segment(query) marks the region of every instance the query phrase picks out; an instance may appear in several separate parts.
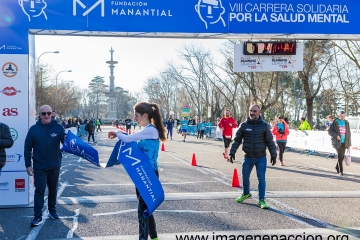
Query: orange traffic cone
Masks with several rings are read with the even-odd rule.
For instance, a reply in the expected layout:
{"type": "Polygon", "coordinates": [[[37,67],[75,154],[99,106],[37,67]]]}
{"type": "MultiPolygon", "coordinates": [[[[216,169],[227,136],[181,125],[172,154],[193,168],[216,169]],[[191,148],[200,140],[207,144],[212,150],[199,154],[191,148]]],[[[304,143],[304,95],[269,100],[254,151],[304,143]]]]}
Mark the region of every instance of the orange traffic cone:
{"type": "Polygon", "coordinates": [[[232,182],[232,187],[241,187],[240,184],[238,176],[237,170],[235,167],[234,170],[232,182]]]}
{"type": "Polygon", "coordinates": [[[192,161],[191,166],[197,166],[195,153],[193,153],[192,157],[192,161]]]}
{"type": "Polygon", "coordinates": [[[163,142],[161,146],[161,151],[165,151],[165,147],[163,142]]]}

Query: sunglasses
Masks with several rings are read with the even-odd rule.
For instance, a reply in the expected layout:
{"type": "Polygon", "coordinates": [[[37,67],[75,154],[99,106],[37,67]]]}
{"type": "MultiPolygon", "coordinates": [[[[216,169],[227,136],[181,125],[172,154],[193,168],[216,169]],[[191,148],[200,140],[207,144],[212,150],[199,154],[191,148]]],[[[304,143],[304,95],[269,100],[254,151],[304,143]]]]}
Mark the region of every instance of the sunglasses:
{"type": "Polygon", "coordinates": [[[257,110],[250,110],[250,112],[257,112],[257,110]]]}
{"type": "Polygon", "coordinates": [[[53,112],[42,112],[41,115],[45,116],[46,114],[50,116],[52,113],[53,112]]]}

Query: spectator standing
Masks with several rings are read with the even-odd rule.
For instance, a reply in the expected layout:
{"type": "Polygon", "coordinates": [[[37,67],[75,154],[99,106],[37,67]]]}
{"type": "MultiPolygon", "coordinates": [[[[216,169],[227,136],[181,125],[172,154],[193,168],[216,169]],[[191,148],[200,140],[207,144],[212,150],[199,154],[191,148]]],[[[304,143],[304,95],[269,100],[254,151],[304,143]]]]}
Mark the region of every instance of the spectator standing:
{"type": "Polygon", "coordinates": [[[172,141],[173,129],[175,122],[173,118],[172,119],[172,115],[170,115],[168,120],[164,122],[166,123],[165,124],[167,131],[167,139],[169,138],[169,134],[170,134],[170,138],[172,141]]]}
{"type": "Polygon", "coordinates": [[[265,176],[267,164],[266,155],[266,148],[268,148],[271,156],[271,164],[275,166],[277,154],[276,148],[270,128],[269,124],[263,121],[260,115],[260,108],[258,105],[254,105],[249,108],[250,113],[248,119],[240,125],[230,151],[230,160],[232,163],[235,159],[235,154],[240,145],[243,144],[242,149],[245,153],[242,163],[243,191],[243,195],[236,199],[237,203],[241,203],[246,199],[251,197],[250,188],[250,175],[254,166],[256,167],[258,182],[259,201],[258,205],[264,209],[269,208],[265,201],[265,195],[266,185],[265,176]]]}
{"type": "Polygon", "coordinates": [[[126,131],[129,135],[131,134],[131,130],[132,120],[129,115],[128,115],[124,122],[125,122],[126,130],[126,131]]]}
{"type": "Polygon", "coordinates": [[[279,116],[278,121],[280,121],[276,124],[274,126],[272,130],[272,134],[275,136],[277,144],[279,148],[279,155],[280,165],[283,166],[284,166],[283,159],[283,153],[285,152],[287,140],[287,136],[289,135],[289,128],[285,121],[284,120],[284,116],[279,116]]]}
{"type": "Polygon", "coordinates": [[[24,154],[26,170],[29,176],[34,176],[35,193],[34,200],[34,218],[31,223],[31,227],[38,226],[42,221],[42,209],[44,205],[44,196],[46,185],[48,188],[48,206],[49,216],[53,219],[60,219],[56,209],[56,200],[58,183],[60,171],[62,154],[59,146],[60,142],[63,143],[66,136],[64,128],[53,119],[51,118],[52,110],[49,105],[44,105],[39,108],[39,119],[36,124],[30,127],[25,140],[24,154]]]}
{"type": "Polygon", "coordinates": [[[346,149],[350,149],[351,143],[351,133],[350,129],[349,122],[345,119],[346,115],[345,111],[340,111],[338,114],[338,118],[336,118],[330,126],[328,132],[328,133],[331,137],[332,144],[335,149],[336,149],[338,157],[338,161],[335,167],[335,168],[337,172],[341,177],[343,174],[343,162],[345,155],[345,151],[346,149]]]}
{"type": "Polygon", "coordinates": [[[88,133],[88,144],[90,141],[90,137],[92,137],[93,142],[96,143],[97,141],[96,142],[94,138],[95,126],[93,120],[91,119],[85,126],[85,131],[89,132],[88,133]]]}
{"type": "Polygon", "coordinates": [[[330,127],[330,126],[334,120],[335,119],[334,116],[330,115],[328,115],[327,117],[326,115],[327,123],[326,121],[325,125],[327,131],[330,127]]]}
{"type": "Polygon", "coordinates": [[[101,133],[101,119],[98,119],[96,122],[96,127],[97,125],[96,132],[98,132],[100,130],[101,133]]]}
{"type": "Polygon", "coordinates": [[[301,118],[301,123],[299,127],[299,130],[311,130],[311,128],[309,124],[305,119],[306,118],[301,118]]]}
{"type": "Polygon", "coordinates": [[[236,122],[234,118],[230,116],[230,112],[227,108],[225,111],[225,116],[219,121],[218,126],[221,129],[224,143],[224,149],[223,156],[226,160],[230,161],[229,160],[228,156],[229,148],[232,138],[233,128],[236,128],[236,122]]]}

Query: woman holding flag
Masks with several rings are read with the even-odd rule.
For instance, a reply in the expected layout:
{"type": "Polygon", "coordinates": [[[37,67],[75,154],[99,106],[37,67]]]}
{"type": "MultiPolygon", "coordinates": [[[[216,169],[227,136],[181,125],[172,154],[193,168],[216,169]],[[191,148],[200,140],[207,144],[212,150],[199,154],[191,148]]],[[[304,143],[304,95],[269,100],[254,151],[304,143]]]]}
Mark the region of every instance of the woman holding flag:
{"type": "MultiPolygon", "coordinates": [[[[166,132],[165,128],[163,124],[159,108],[156,104],[152,104],[144,102],[139,102],[134,107],[134,119],[139,126],[143,126],[144,129],[131,135],[125,135],[124,132],[109,132],[109,138],[113,138],[118,137],[122,141],[126,143],[136,141],[142,150],[146,155],[156,175],[159,177],[157,160],[160,143],[160,141],[166,141],[165,131],[166,132]]],[[[152,240],[158,240],[155,221],[152,214],[147,218],[143,217],[143,213],[148,207],[137,189],[136,190],[137,197],[139,202],[138,207],[139,233],[139,240],[147,240],[149,235],[152,240]]]]}

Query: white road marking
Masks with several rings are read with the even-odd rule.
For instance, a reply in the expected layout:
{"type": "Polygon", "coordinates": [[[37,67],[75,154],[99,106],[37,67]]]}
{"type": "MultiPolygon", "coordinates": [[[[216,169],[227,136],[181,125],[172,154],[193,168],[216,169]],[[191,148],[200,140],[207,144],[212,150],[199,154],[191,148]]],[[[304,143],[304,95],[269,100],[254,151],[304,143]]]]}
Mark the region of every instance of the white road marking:
{"type": "MultiPolygon", "coordinates": [[[[228,212],[210,211],[205,211],[187,210],[157,210],[154,212],[163,212],[180,213],[217,213],[228,214],[228,212]]],[[[137,212],[137,209],[129,209],[120,211],[104,213],[91,214],[94,216],[103,216],[114,215],[126,213],[133,212],[137,212]]]]}
{"type": "Polygon", "coordinates": [[[196,168],[196,170],[197,170],[204,174],[209,174],[209,173],[199,168],[196,168]]]}
{"type": "Polygon", "coordinates": [[[75,211],[75,215],[73,217],[73,226],[71,230],[69,230],[69,232],[67,234],[67,238],[73,238],[73,235],[74,231],[78,228],[78,218],[80,211],[80,209],[76,209],[75,211]]]}
{"type": "Polygon", "coordinates": [[[213,174],[218,174],[210,168],[200,168],[202,169],[209,172],[213,174]]]}
{"type": "Polygon", "coordinates": [[[183,160],[180,156],[174,156],[177,154],[167,152],[163,152],[166,154],[176,159],[185,164],[189,166],[190,162],[190,160],[188,161],[183,160]]]}
{"type": "Polygon", "coordinates": [[[215,177],[213,177],[214,179],[223,184],[227,186],[231,186],[231,184],[230,183],[225,181],[222,179],[215,177]]]}
{"type": "MultiPolygon", "coordinates": [[[[27,234],[26,240],[32,240],[36,239],[36,238],[44,224],[48,217],[48,212],[47,208],[48,204],[47,201],[45,201],[44,206],[46,210],[45,209],[42,213],[42,219],[43,217],[41,224],[36,227],[32,228],[32,229],[28,235],[27,234]]],[[[62,186],[58,189],[57,194],[57,199],[60,198],[61,195],[68,183],[67,182],[61,183],[60,182],[58,183],[62,186]]],[[[59,178],[60,180],[60,177],[59,178]]]]}
{"type": "Polygon", "coordinates": [[[281,202],[277,200],[271,198],[267,198],[267,199],[278,206],[282,207],[291,212],[292,212],[298,216],[306,218],[313,221],[322,226],[326,228],[331,228],[331,225],[325,222],[315,218],[299,210],[281,202]]]}

